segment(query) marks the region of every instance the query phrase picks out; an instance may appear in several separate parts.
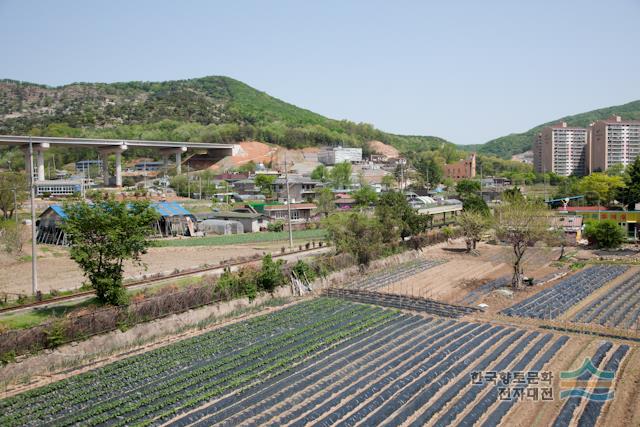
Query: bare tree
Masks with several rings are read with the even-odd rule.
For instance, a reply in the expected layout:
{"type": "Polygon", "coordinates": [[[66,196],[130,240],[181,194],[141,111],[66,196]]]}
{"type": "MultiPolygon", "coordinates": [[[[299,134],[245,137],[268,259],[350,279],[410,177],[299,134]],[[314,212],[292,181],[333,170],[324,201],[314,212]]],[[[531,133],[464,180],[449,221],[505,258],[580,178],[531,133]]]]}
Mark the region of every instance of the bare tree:
{"type": "Polygon", "coordinates": [[[513,252],[513,272],[512,285],[516,290],[523,287],[523,270],[522,261],[528,247],[539,241],[547,240],[551,229],[549,220],[550,212],[544,203],[522,199],[515,199],[496,210],[496,237],[512,246],[513,252]]]}

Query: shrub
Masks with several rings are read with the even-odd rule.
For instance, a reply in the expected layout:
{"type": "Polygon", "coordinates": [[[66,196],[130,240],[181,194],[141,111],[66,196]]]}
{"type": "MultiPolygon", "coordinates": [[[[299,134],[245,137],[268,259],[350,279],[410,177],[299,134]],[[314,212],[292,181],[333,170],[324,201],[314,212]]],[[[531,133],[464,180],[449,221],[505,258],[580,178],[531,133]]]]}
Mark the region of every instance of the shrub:
{"type": "Polygon", "coordinates": [[[263,257],[261,270],[258,272],[257,281],[258,289],[270,292],[272,292],[279,286],[284,285],[285,281],[285,277],[282,271],[283,260],[273,261],[273,260],[270,254],[263,257]]]}
{"type": "Polygon", "coordinates": [[[66,328],[63,321],[54,321],[51,326],[45,333],[47,338],[47,347],[52,348],[59,346],[65,342],[65,332],[66,328]]]}
{"type": "Polygon", "coordinates": [[[314,281],[316,277],[316,273],[312,267],[308,264],[302,260],[298,260],[292,268],[292,272],[301,280],[307,279],[310,283],[314,281]]]}
{"type": "Polygon", "coordinates": [[[585,230],[585,236],[589,241],[590,243],[594,244],[599,248],[604,248],[609,249],[618,247],[625,241],[625,234],[623,229],[613,220],[604,220],[600,221],[594,221],[587,224],[585,230]]]}
{"type": "Polygon", "coordinates": [[[285,225],[284,221],[280,220],[278,220],[274,222],[270,222],[267,227],[267,230],[273,232],[282,232],[284,229],[284,225],[285,225]]]}
{"type": "Polygon", "coordinates": [[[15,362],[16,358],[16,352],[12,350],[8,352],[0,354],[0,365],[5,365],[9,363],[15,362]]]}

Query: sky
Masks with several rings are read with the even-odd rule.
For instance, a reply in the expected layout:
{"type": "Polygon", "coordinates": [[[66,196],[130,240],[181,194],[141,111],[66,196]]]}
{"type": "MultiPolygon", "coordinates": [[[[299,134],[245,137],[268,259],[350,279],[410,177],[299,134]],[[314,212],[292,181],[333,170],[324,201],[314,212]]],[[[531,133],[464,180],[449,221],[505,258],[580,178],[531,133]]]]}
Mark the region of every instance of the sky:
{"type": "Polygon", "coordinates": [[[332,118],[371,123],[381,130],[400,134],[437,135],[459,144],[480,143],[568,115],[640,99],[640,24],[640,0],[538,0],[525,2],[512,0],[334,1],[227,1],[64,1],[0,0],[0,77],[58,86],[74,82],[158,81],[224,75],[238,79],[277,98],[332,118]]]}

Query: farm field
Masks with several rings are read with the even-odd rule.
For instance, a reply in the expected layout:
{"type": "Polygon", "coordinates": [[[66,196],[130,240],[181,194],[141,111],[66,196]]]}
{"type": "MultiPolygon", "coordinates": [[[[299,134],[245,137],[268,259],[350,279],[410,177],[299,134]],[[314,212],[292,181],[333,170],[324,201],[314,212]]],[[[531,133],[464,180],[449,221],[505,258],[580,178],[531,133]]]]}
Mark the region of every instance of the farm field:
{"type": "Polygon", "coordinates": [[[329,288],[324,291],[327,296],[340,298],[362,303],[373,304],[382,306],[409,310],[431,314],[443,317],[456,318],[479,311],[481,310],[472,307],[449,304],[430,299],[388,293],[384,293],[362,289],[340,288],[329,288]]]}
{"type": "MultiPolygon", "coordinates": [[[[280,241],[288,243],[289,236],[287,231],[277,232],[245,233],[243,234],[214,236],[183,239],[165,239],[156,241],[158,247],[163,247],[218,246],[251,243],[271,242],[280,241]]],[[[324,240],[327,231],[321,229],[311,229],[307,230],[298,230],[292,231],[293,238],[297,240],[311,241],[312,240],[324,240]]]]}
{"type": "Polygon", "coordinates": [[[596,323],[603,326],[627,329],[639,329],[640,323],[640,275],[634,274],[608,291],[607,293],[596,298],[589,304],[578,312],[571,320],[575,322],[586,323],[596,323]]]}
{"type": "MultiPolygon", "coordinates": [[[[170,273],[177,269],[181,270],[195,268],[205,264],[217,266],[221,261],[239,257],[248,257],[260,255],[264,252],[278,253],[283,245],[288,247],[288,237],[283,241],[276,241],[208,246],[151,247],[142,257],[144,265],[140,266],[130,263],[125,264],[125,278],[133,278],[160,273],[170,273]]],[[[79,288],[85,280],[82,272],[74,261],[69,258],[67,248],[44,245],[39,245],[38,249],[39,253],[38,262],[40,272],[39,277],[39,287],[44,293],[53,290],[69,290],[79,288]]],[[[0,268],[4,274],[0,275],[0,292],[17,293],[23,293],[27,294],[31,292],[31,262],[16,261],[15,257],[10,257],[0,254],[0,268]]],[[[306,241],[294,240],[294,246],[303,245],[306,241]]],[[[190,240],[176,240],[176,242],[185,241],[190,240]]]]}
{"type": "MultiPolygon", "coordinates": [[[[433,265],[392,281],[375,285],[376,291],[425,297],[449,303],[471,303],[464,300],[470,292],[474,291],[476,287],[482,284],[510,274],[512,269],[509,264],[511,257],[510,247],[491,245],[484,243],[479,244],[477,256],[464,252],[462,239],[450,244],[445,243],[424,248],[420,257],[433,265]]],[[[532,248],[525,257],[524,263],[526,273],[536,278],[542,277],[558,269],[548,266],[557,256],[557,251],[546,248],[532,248]]],[[[480,295],[473,301],[480,302],[480,295]]]]}
{"type": "Polygon", "coordinates": [[[584,269],[562,280],[553,286],[543,290],[512,306],[501,311],[502,315],[541,319],[556,319],[573,306],[588,298],[591,294],[606,284],[626,272],[628,266],[618,265],[595,265],[584,269]]]}
{"type": "MultiPolygon", "coordinates": [[[[473,372],[496,371],[541,371],[567,358],[573,359],[596,340],[463,319],[456,320],[354,303],[335,298],[315,298],[272,313],[220,328],[189,339],[116,362],[0,401],[0,426],[23,425],[174,425],[378,425],[497,425],[526,402],[500,400],[500,390],[489,381],[474,385],[471,381],[473,372]]],[[[630,358],[637,362],[637,349],[629,348],[617,363],[621,372],[630,358]]],[[[619,345],[613,344],[603,360],[607,367],[619,345]]],[[[555,400],[550,417],[558,416],[561,402],[555,400]]],[[[514,394],[534,386],[513,385],[514,394]]]]}
{"type": "Polygon", "coordinates": [[[391,284],[413,276],[436,266],[445,263],[447,260],[433,260],[420,258],[418,259],[409,261],[384,270],[376,273],[367,275],[355,281],[348,284],[348,288],[364,290],[377,290],[386,287],[391,284]]]}

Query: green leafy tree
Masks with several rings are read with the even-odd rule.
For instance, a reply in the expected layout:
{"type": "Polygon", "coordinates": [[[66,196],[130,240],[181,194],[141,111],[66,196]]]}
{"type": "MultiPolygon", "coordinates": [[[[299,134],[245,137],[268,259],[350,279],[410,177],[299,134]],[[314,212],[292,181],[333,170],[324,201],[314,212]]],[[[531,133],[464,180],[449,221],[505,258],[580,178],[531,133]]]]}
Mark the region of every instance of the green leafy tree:
{"type": "Polygon", "coordinates": [[[612,165],[604,172],[609,176],[624,176],[625,168],[624,164],[620,163],[617,163],[612,165]]]}
{"type": "Polygon", "coordinates": [[[463,198],[471,195],[475,195],[477,193],[481,191],[481,186],[479,181],[466,179],[461,179],[456,185],[456,192],[463,198]]]}
{"type": "Polygon", "coordinates": [[[243,173],[251,173],[255,172],[256,168],[256,163],[252,160],[238,167],[238,172],[243,173]]]}
{"type": "Polygon", "coordinates": [[[517,185],[513,187],[505,190],[504,190],[502,194],[504,201],[509,202],[516,202],[518,203],[523,201],[524,200],[524,196],[521,190],[517,185]]]}
{"type": "Polygon", "coordinates": [[[471,252],[472,250],[476,250],[477,243],[481,240],[483,234],[489,227],[490,223],[488,217],[480,212],[465,210],[457,217],[457,222],[460,227],[461,232],[466,242],[467,252],[471,252]]]}
{"type": "Polygon", "coordinates": [[[640,157],[637,157],[633,163],[628,167],[624,178],[624,187],[618,188],[618,196],[621,202],[630,210],[634,210],[637,203],[640,203],[640,157]]]}
{"type": "Polygon", "coordinates": [[[472,195],[464,198],[463,203],[463,207],[464,211],[469,212],[473,212],[478,213],[482,215],[487,216],[490,214],[490,210],[487,204],[480,196],[476,195],[472,195]]]}
{"type": "Polygon", "coordinates": [[[334,195],[330,188],[325,187],[319,190],[316,194],[317,198],[316,203],[317,208],[317,212],[323,214],[325,218],[332,212],[336,210],[334,195]]]}
{"type": "Polygon", "coordinates": [[[313,170],[310,176],[312,179],[320,181],[324,183],[330,180],[330,174],[328,169],[324,164],[320,164],[313,170]]]}
{"type": "Polygon", "coordinates": [[[363,270],[371,261],[383,253],[384,249],[382,224],[375,219],[367,216],[365,214],[353,212],[346,214],[335,214],[330,216],[324,220],[324,225],[327,230],[329,239],[333,242],[338,252],[347,253],[351,254],[356,260],[363,270]]]}
{"type": "Polygon", "coordinates": [[[15,172],[2,172],[0,175],[0,209],[5,220],[13,217],[16,209],[19,209],[22,203],[27,199],[29,187],[28,186],[27,180],[24,174],[15,172]],[[15,193],[15,201],[14,198],[14,191],[15,193]]]}
{"type": "Polygon", "coordinates": [[[513,251],[513,269],[512,286],[516,289],[520,289],[523,285],[523,269],[522,260],[528,248],[537,242],[546,240],[549,233],[549,218],[550,212],[544,203],[515,198],[496,209],[494,221],[496,234],[498,238],[511,246],[513,251]]]}
{"type": "Polygon", "coordinates": [[[316,272],[311,266],[301,259],[299,259],[292,268],[292,272],[294,272],[296,277],[302,280],[306,280],[309,282],[313,282],[317,276],[316,272]]]}
{"type": "Polygon", "coordinates": [[[254,182],[256,186],[260,188],[260,192],[267,197],[273,197],[273,184],[277,178],[275,175],[261,174],[256,175],[254,182]]]}
{"type": "Polygon", "coordinates": [[[593,221],[588,223],[585,228],[585,236],[591,243],[596,244],[598,248],[609,249],[620,247],[625,240],[625,232],[614,220],[601,220],[599,221],[593,221]]]}
{"type": "Polygon", "coordinates": [[[123,304],[126,300],[126,293],[122,285],[124,261],[132,261],[140,265],[142,256],[151,244],[149,237],[153,231],[152,225],[159,215],[150,207],[148,202],[120,202],[112,200],[107,200],[91,205],[85,202],[64,206],[67,217],[61,226],[70,244],[70,257],[79,264],[95,290],[99,301],[110,304],[123,304]]]}
{"type": "Polygon", "coordinates": [[[261,270],[259,271],[257,279],[258,289],[273,293],[276,288],[285,284],[285,277],[282,271],[283,260],[274,261],[269,253],[263,257],[261,270]]]}
{"type": "Polygon", "coordinates": [[[381,183],[385,190],[391,190],[396,184],[396,178],[392,175],[386,175],[382,177],[381,183]]]}
{"type": "Polygon", "coordinates": [[[578,182],[577,187],[578,191],[586,197],[588,202],[609,205],[619,190],[619,189],[624,187],[624,180],[619,176],[609,176],[603,173],[595,173],[584,177],[578,182]]]}
{"type": "Polygon", "coordinates": [[[378,195],[374,189],[369,185],[365,185],[352,194],[355,199],[356,203],[359,207],[367,207],[372,205],[378,200],[378,195]]]}
{"type": "Polygon", "coordinates": [[[352,180],[352,167],[351,163],[345,161],[341,163],[336,164],[332,169],[330,174],[331,178],[332,184],[336,189],[345,189],[351,186],[352,180]]]}
{"type": "Polygon", "coordinates": [[[375,214],[380,223],[383,225],[384,235],[384,239],[386,243],[396,243],[399,237],[404,238],[421,233],[428,227],[428,216],[418,214],[408,203],[403,193],[392,191],[383,194],[379,197],[376,205],[375,214]]]}
{"type": "Polygon", "coordinates": [[[444,160],[435,153],[436,152],[423,152],[416,156],[412,163],[414,168],[425,182],[432,188],[441,182],[443,177],[443,170],[444,160]]]}

